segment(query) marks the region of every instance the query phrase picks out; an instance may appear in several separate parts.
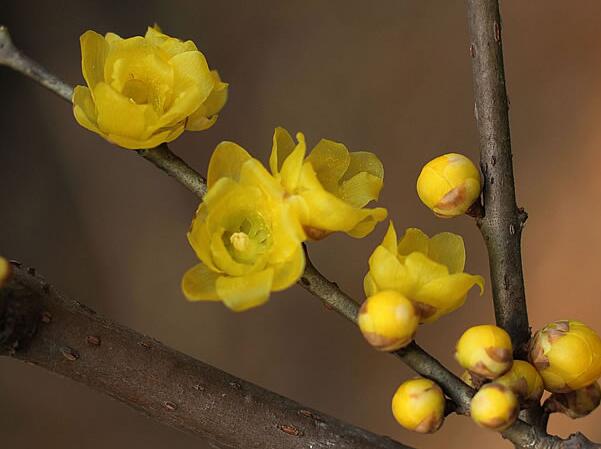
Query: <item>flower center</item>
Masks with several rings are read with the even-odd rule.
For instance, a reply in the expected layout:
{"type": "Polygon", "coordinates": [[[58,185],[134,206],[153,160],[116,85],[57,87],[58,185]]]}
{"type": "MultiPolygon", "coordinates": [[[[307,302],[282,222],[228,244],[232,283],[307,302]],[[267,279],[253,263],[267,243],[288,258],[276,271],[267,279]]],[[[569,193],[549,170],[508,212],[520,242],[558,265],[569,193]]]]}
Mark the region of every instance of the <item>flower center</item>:
{"type": "Polygon", "coordinates": [[[127,97],[132,101],[137,104],[148,104],[150,95],[148,83],[138,79],[130,79],[126,81],[123,87],[122,94],[127,97]]]}
{"type": "Polygon", "coordinates": [[[248,235],[244,232],[234,232],[230,237],[230,241],[235,250],[240,252],[244,252],[248,248],[250,239],[248,235]]]}

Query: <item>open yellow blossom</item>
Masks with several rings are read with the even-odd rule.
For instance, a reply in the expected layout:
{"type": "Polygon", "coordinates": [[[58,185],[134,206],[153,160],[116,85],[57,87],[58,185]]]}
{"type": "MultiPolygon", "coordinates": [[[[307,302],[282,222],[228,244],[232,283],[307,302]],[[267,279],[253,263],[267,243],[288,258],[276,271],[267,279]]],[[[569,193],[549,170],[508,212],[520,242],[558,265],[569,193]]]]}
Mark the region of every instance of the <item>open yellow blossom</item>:
{"type": "Polygon", "coordinates": [[[385,219],[388,212],[383,208],[365,209],[368,203],[377,199],[383,184],[383,165],[374,153],[366,152],[350,152],[343,144],[329,140],[323,139],[314,147],[305,159],[306,143],[303,135],[298,132],[296,145],[288,132],[282,128],[276,128],[273,139],[273,145],[269,163],[272,173],[285,189],[288,195],[298,208],[301,222],[308,237],[314,240],[318,240],[335,231],[344,232],[356,238],[361,238],[372,232],[377,223],[385,219]]]}
{"type": "Polygon", "coordinates": [[[103,36],[93,31],[87,31],[81,36],[82,70],[87,86],[76,86],[73,97],[74,115],[80,125],[100,135],[111,142],[128,149],[152,148],[175,139],[185,130],[202,130],[212,126],[227,98],[227,84],[223,83],[216,71],[210,71],[204,56],[192,41],[184,41],[165,35],[156,28],[148,28],[146,35],[124,39],[113,33],[103,36]]]}
{"type": "Polygon", "coordinates": [[[284,193],[282,188],[259,162],[248,155],[242,148],[230,142],[224,142],[217,147],[210,161],[208,175],[208,191],[194,218],[187,238],[201,262],[186,272],[182,281],[182,290],[189,300],[220,300],[232,310],[241,311],[262,304],[269,298],[270,292],[286,289],[297,281],[303,272],[305,260],[301,243],[304,236],[293,207],[283,200],[284,193]]]}
{"type": "Polygon", "coordinates": [[[11,266],[9,262],[4,258],[0,256],[0,289],[7,282],[10,276],[11,272],[11,266]]]}
{"type": "Polygon", "coordinates": [[[474,285],[478,285],[482,294],[484,286],[484,280],[481,276],[464,273],[465,251],[463,240],[459,235],[446,232],[438,234],[430,238],[419,229],[409,228],[399,242],[392,221],[382,242],[374,251],[369,260],[369,270],[364,280],[364,288],[367,297],[383,290],[396,290],[412,301],[421,314],[423,323],[433,322],[463,305],[468,292],[474,285]]]}

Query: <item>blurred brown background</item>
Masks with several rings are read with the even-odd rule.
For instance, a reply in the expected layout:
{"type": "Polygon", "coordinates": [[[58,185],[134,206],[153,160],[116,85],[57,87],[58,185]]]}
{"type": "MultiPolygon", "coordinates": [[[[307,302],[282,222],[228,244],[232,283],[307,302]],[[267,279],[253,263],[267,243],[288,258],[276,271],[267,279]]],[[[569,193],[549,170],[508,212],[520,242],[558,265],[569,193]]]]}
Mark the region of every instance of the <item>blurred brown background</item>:
{"type": "MultiPolygon", "coordinates": [[[[393,391],[411,373],[394,358],[371,351],[354,328],[298,286],[274,296],[266,306],[238,315],[217,304],[187,302],[179,292],[180,276],[196,260],[184,236],[198,201],[187,191],[132,152],[115,148],[77,125],[67,104],[28,80],[0,67],[0,253],[36,267],[62,291],[118,321],[207,362],[335,416],[419,447],[475,448],[508,446],[494,434],[478,429],[468,419],[452,416],[435,436],[420,436],[404,431],[394,421],[388,408],[393,391]]],[[[203,172],[212,148],[223,139],[236,141],[263,160],[267,158],[275,125],[305,132],[310,144],[325,136],[346,143],[352,150],[374,150],[385,161],[386,179],[382,200],[399,229],[415,225],[430,233],[448,229],[465,236],[469,271],[489,275],[485,250],[478,231],[470,219],[438,220],[418,202],[414,185],[421,163],[449,149],[478,157],[464,2],[458,1],[355,0],[185,1],[58,1],[3,1],[0,5],[0,23],[8,25],[18,46],[71,84],[82,83],[78,37],[84,30],[114,31],[124,36],[140,34],[156,20],[168,34],[194,40],[230,85],[230,100],[216,126],[206,132],[185,134],[171,148],[203,172]]],[[[525,274],[531,319],[534,329],[555,318],[578,318],[601,330],[599,256],[601,252],[599,167],[601,163],[601,3],[597,1],[516,0],[503,2],[505,51],[518,196],[530,215],[524,237],[525,274]]],[[[123,405],[72,382],[14,361],[0,358],[0,437],[5,448],[205,448],[202,442],[151,422],[123,405]]],[[[337,235],[310,249],[317,265],[359,299],[368,255],[382,237],[386,225],[381,225],[372,236],[360,241],[337,235]]],[[[473,291],[464,309],[419,332],[418,341],[458,372],[452,353],[455,341],[466,326],[493,321],[489,290],[481,299],[473,291]]],[[[601,440],[600,413],[577,422],[553,416],[550,429],[563,434],[583,429],[591,439],[601,440]]]]}

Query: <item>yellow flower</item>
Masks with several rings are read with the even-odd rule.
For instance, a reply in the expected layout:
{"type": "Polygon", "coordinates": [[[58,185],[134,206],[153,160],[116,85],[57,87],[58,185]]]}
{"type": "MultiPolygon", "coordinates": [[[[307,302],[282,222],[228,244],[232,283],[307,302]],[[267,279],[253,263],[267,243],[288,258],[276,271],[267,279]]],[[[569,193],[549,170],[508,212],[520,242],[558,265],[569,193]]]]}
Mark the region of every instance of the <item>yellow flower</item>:
{"type": "Polygon", "coordinates": [[[284,128],[276,128],[273,139],[273,145],[269,163],[272,172],[286,190],[290,198],[297,206],[302,224],[308,237],[317,241],[332,232],[340,231],[357,238],[361,238],[372,232],[377,223],[385,219],[388,214],[385,208],[368,209],[364,207],[370,202],[377,199],[383,184],[383,167],[377,156],[369,152],[350,152],[343,144],[323,139],[311,150],[309,156],[305,158],[306,146],[304,137],[301,133],[297,134],[297,145],[289,134],[284,128]]]}
{"type": "Polygon", "coordinates": [[[513,360],[513,352],[511,340],[507,332],[497,326],[489,325],[482,325],[472,327],[465,331],[457,343],[455,357],[459,364],[464,368],[476,375],[492,380],[502,375],[511,369],[513,360]]]}
{"type": "Polygon", "coordinates": [[[544,385],[541,377],[534,367],[530,363],[520,360],[514,360],[511,369],[506,373],[495,380],[496,383],[501,384],[507,387],[523,401],[527,405],[531,403],[539,403],[544,391],[544,385]]]}
{"type": "Polygon", "coordinates": [[[192,41],[183,41],[167,36],[155,28],[148,28],[146,35],[124,39],[113,33],[107,33],[104,37],[93,31],[87,31],[81,36],[82,70],[87,86],[76,86],[73,97],[74,115],[80,125],[100,135],[111,142],[128,149],[152,148],[175,139],[185,130],[202,130],[212,126],[227,97],[227,85],[221,81],[216,71],[210,71],[204,56],[192,41]]]}
{"type": "Polygon", "coordinates": [[[366,299],[360,309],[358,316],[358,325],[365,339],[376,349],[383,351],[392,351],[400,349],[411,342],[419,323],[419,316],[411,302],[402,295],[394,291],[382,291],[366,299]]]}
{"type": "Polygon", "coordinates": [[[445,218],[460,216],[464,214],[480,195],[481,185],[480,172],[468,158],[460,154],[450,153],[431,160],[423,168],[417,180],[417,192],[422,202],[438,216],[445,218]]]}
{"type": "Polygon", "coordinates": [[[367,296],[371,296],[380,290],[394,290],[402,294],[412,301],[421,314],[422,318],[421,322],[428,323],[433,322],[463,305],[468,291],[475,285],[479,285],[482,294],[485,282],[481,276],[464,273],[465,251],[463,240],[459,235],[444,232],[430,238],[419,229],[409,228],[399,242],[392,221],[382,242],[372,254],[369,260],[369,270],[364,280],[364,288],[367,296]]]}
{"type": "Polygon", "coordinates": [[[491,383],[483,386],[474,396],[471,401],[470,412],[471,417],[479,426],[497,431],[503,431],[510,427],[516,421],[519,411],[519,404],[515,395],[505,386],[495,383],[491,383]]]}
{"type": "Polygon", "coordinates": [[[301,245],[303,234],[293,208],[283,200],[284,192],[282,188],[257,160],[253,159],[242,148],[230,142],[224,142],[217,147],[210,161],[208,173],[208,191],[197,212],[188,235],[189,241],[201,262],[186,272],[182,281],[182,290],[189,300],[220,300],[232,310],[240,311],[263,304],[269,297],[270,292],[286,289],[299,279],[304,269],[304,253],[301,245]]]}
{"type": "Polygon", "coordinates": [[[554,393],[545,403],[545,409],[550,412],[559,412],[565,414],[573,419],[580,418],[586,416],[596,409],[601,404],[601,389],[598,383],[596,382],[586,387],[566,393],[554,393]]]}
{"type": "Polygon", "coordinates": [[[601,376],[601,339],[596,332],[581,322],[573,320],[561,320],[549,324],[535,334],[531,342],[530,351],[530,360],[539,372],[544,382],[546,390],[556,393],[562,393],[583,388],[597,381],[601,376]]]}
{"type": "Polygon", "coordinates": [[[11,266],[9,262],[7,260],[0,256],[0,289],[7,282],[10,276],[11,272],[11,266]]]}
{"type": "Polygon", "coordinates": [[[394,416],[398,423],[407,429],[421,433],[435,433],[441,426],[444,419],[445,399],[441,388],[431,380],[422,378],[417,378],[405,382],[398,388],[392,399],[392,411],[394,416]]]}

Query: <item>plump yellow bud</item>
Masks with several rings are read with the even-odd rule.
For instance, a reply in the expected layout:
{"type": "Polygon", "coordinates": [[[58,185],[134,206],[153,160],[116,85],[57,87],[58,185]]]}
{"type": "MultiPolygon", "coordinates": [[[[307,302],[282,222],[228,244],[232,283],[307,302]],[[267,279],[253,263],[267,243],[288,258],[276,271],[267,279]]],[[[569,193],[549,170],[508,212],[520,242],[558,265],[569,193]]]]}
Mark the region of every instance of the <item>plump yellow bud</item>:
{"type": "Polygon", "coordinates": [[[510,427],[516,420],[519,412],[519,403],[514,393],[508,388],[495,382],[483,386],[474,396],[471,402],[470,411],[471,417],[479,426],[497,431],[503,431],[510,427]]]}
{"type": "Polygon", "coordinates": [[[481,194],[481,180],[479,171],[470,159],[460,154],[454,153],[449,153],[433,159],[424,166],[417,180],[417,192],[422,202],[438,216],[445,218],[456,217],[464,214],[481,194]]]}
{"type": "Polygon", "coordinates": [[[554,393],[545,403],[545,409],[550,412],[559,412],[565,414],[573,419],[581,418],[589,414],[597,408],[601,402],[601,389],[598,383],[596,382],[589,386],[567,393],[554,393]]]}
{"type": "Polygon", "coordinates": [[[440,387],[431,380],[422,378],[417,378],[405,382],[398,388],[392,399],[392,411],[394,416],[398,423],[407,429],[421,433],[432,433],[437,431],[442,424],[444,419],[445,399],[444,395],[440,387]]]}
{"type": "Polygon", "coordinates": [[[561,393],[579,389],[587,386],[598,380],[601,376],[601,338],[590,328],[581,322],[569,320],[561,320],[549,324],[535,334],[530,345],[530,359],[542,377],[546,389],[555,393],[561,393]]]}
{"type": "Polygon", "coordinates": [[[392,351],[402,348],[411,342],[419,323],[419,315],[410,301],[398,292],[392,291],[382,291],[366,299],[360,309],[358,317],[358,325],[365,339],[376,349],[383,351],[392,351]]]}
{"type": "Polygon", "coordinates": [[[100,135],[109,141],[128,149],[152,148],[175,139],[185,130],[197,131],[209,128],[215,121],[227,98],[227,84],[222,82],[216,71],[210,71],[204,56],[192,41],[184,41],[165,35],[156,27],[150,27],[145,35],[124,39],[113,33],[103,36],[93,31],[88,31],[81,36],[82,70],[87,86],[76,86],[73,97],[74,115],[80,125],[100,135]]]}
{"type": "Polygon", "coordinates": [[[542,379],[538,372],[530,363],[520,360],[514,360],[511,369],[505,374],[495,380],[496,383],[506,386],[526,405],[532,403],[538,403],[540,400],[544,391],[544,387],[542,379]]]}
{"type": "Polygon", "coordinates": [[[510,370],[513,361],[511,340],[508,334],[502,329],[496,326],[490,325],[480,325],[471,328],[464,332],[456,346],[455,358],[462,367],[479,376],[489,379],[495,379],[510,370]]]}
{"type": "Polygon", "coordinates": [[[11,272],[11,266],[9,262],[5,259],[2,257],[0,257],[0,288],[7,282],[10,276],[11,272]]]}

